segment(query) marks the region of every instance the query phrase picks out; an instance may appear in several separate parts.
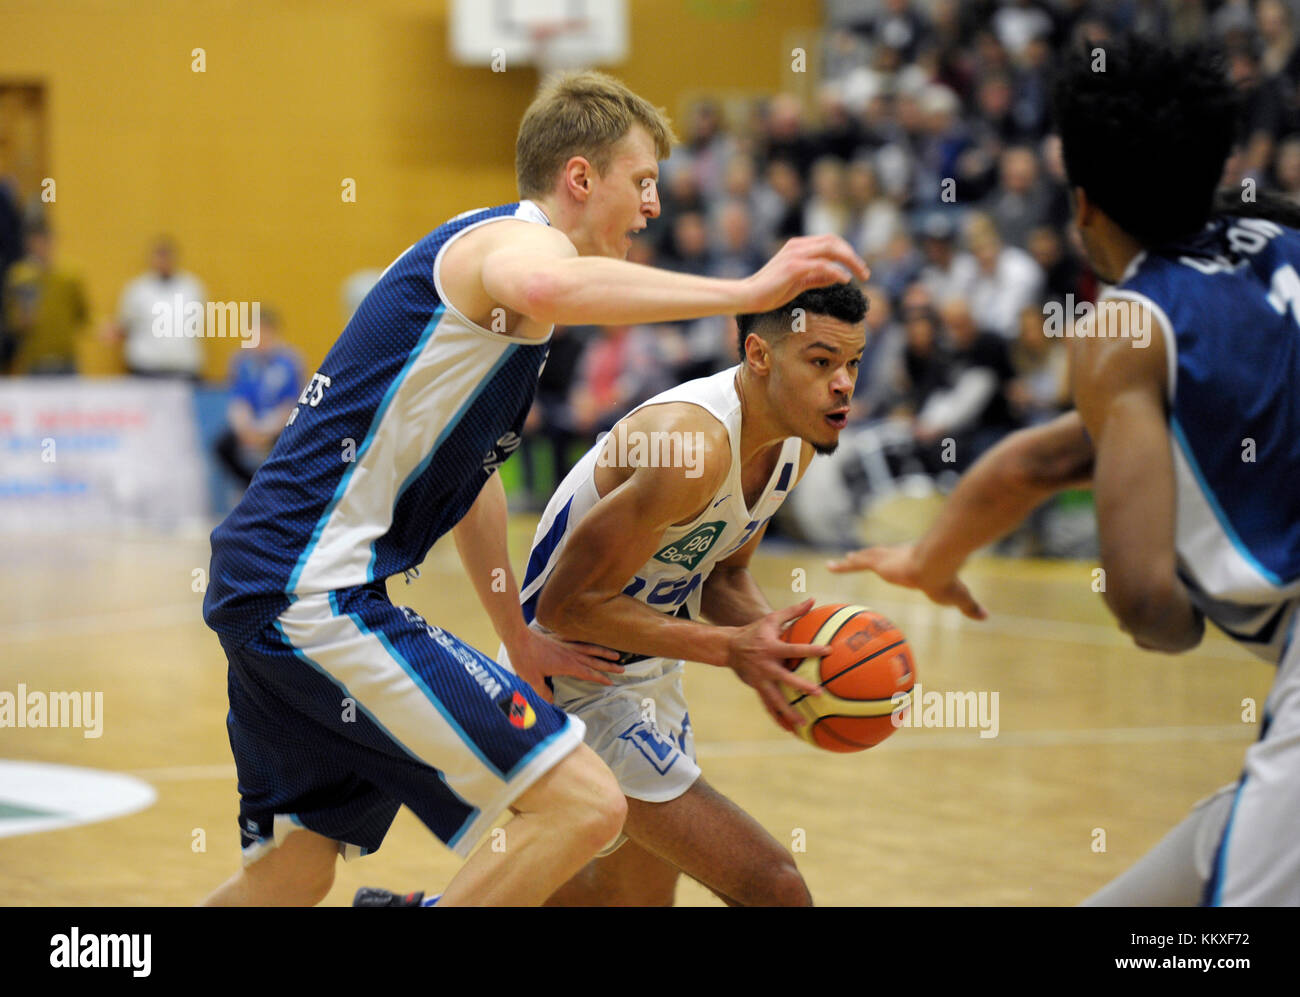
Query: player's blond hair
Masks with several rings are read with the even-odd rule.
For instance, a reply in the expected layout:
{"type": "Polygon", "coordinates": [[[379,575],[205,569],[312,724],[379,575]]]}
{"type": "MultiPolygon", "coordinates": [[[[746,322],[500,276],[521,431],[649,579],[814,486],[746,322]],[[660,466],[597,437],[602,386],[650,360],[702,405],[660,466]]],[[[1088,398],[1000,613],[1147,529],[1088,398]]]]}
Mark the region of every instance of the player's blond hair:
{"type": "Polygon", "coordinates": [[[562,166],[574,155],[584,156],[601,175],[610,167],[614,145],[636,124],[642,125],[654,140],[659,160],[668,158],[675,137],[664,110],[649,103],[612,76],[591,70],[559,74],[544,85],[522,118],[516,145],[516,172],[520,196],[528,198],[548,195],[562,166]]]}

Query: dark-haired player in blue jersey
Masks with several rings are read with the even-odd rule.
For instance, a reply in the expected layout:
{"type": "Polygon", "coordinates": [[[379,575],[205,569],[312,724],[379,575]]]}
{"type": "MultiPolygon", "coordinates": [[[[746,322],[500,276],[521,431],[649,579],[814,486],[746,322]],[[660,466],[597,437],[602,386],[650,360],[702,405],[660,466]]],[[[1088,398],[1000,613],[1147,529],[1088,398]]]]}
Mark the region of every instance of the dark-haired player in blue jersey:
{"type": "Polygon", "coordinates": [[[831,567],[837,570],[870,569],[981,619],[985,614],[955,574],[970,553],[1010,529],[1055,490],[1091,480],[1095,493],[1107,605],[1140,647],[1179,652],[1199,644],[1206,619],[1278,668],[1257,743],[1249,749],[1240,780],[1204,801],[1142,861],[1087,901],[1099,905],[1299,905],[1300,897],[1300,640],[1296,639],[1300,586],[1300,240],[1294,204],[1269,220],[1261,202],[1214,207],[1215,190],[1234,139],[1236,103],[1216,57],[1201,49],[1174,51],[1154,42],[1129,40],[1106,42],[1104,63],[1092,52],[1077,54],[1062,68],[1055,105],[1077,224],[1092,268],[1113,287],[1102,296],[1090,338],[1072,339],[1072,379],[1077,412],[1007,438],[968,471],[930,531],[915,545],[858,551],[831,567]]]}
{"type": "Polygon", "coordinates": [[[507,551],[504,494],[495,471],[518,445],[553,323],[638,323],[773,308],[806,289],[866,275],[862,260],[839,238],[793,239],[760,272],[745,280],[718,280],[671,273],[625,262],[632,235],[658,214],[658,160],[668,155],[672,132],[659,111],[615,80],[590,71],[559,77],[545,87],[524,116],[517,141],[518,202],[459,215],[412,246],[386,270],[304,389],[283,433],[240,504],[214,532],[212,566],[203,612],[229,657],[229,734],[238,772],[244,868],[208,897],[209,904],[313,904],[324,898],[332,883],[336,858],[377,850],[400,804],[405,804],[447,845],[463,856],[507,807],[516,814],[506,827],[507,849],[478,849],[448,885],[442,903],[539,904],[621,831],[626,803],[611,773],[582,742],[583,726],[538,695],[546,675],[567,675],[606,683],[613,653],[551,639],[525,626],[507,551]],[[448,530],[519,676],[412,611],[389,602],[384,580],[415,568],[448,530]]]}

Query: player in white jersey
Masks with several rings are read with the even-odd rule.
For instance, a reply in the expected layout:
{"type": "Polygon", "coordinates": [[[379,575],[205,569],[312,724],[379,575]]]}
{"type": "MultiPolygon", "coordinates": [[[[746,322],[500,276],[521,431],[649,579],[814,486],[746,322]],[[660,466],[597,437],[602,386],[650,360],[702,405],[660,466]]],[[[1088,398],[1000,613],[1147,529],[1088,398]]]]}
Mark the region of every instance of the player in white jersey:
{"type": "Polygon", "coordinates": [[[218,633],[230,664],[228,731],[238,768],[244,867],[207,897],[212,905],[313,904],[330,890],[337,858],[376,850],[401,804],[410,807],[439,839],[468,860],[446,889],[449,904],[538,904],[618,833],[626,805],[607,767],[581,743],[581,723],[550,706],[534,691],[543,675],[565,673],[598,678],[609,662],[526,628],[505,545],[506,499],[496,470],[517,446],[554,324],[652,322],[775,307],[807,288],[868,274],[851,247],[835,237],[792,240],[757,274],[740,281],[671,273],[625,261],[633,234],[658,215],[658,161],[668,155],[672,133],[660,111],[608,76],[582,71],[550,78],[524,116],[515,145],[520,201],[457,216],[412,246],[387,269],[325,358],[239,507],[215,531],[204,618],[218,633]],[[479,650],[388,598],[386,580],[414,569],[449,531],[493,627],[518,660],[518,675],[509,675],[479,650]],[[510,809],[508,853],[475,843],[497,817],[510,809]]]}
{"type": "Polygon", "coordinates": [[[818,686],[789,674],[785,659],[828,652],[824,647],[785,644],[779,637],[784,625],[810,609],[811,601],[774,612],[746,569],[770,519],[817,452],[830,453],[845,423],[865,341],[866,300],[856,286],[843,284],[803,293],[780,310],[739,317],[742,364],[666,391],[633,410],[573,468],[549,503],[538,528],[521,590],[525,618],[548,633],[624,651],[625,671],[608,685],[556,675],[553,701],[586,724],[586,742],[611,767],[629,801],[623,843],[606,857],[596,859],[552,897],[550,904],[672,904],[678,872],[685,872],[732,905],[804,905],[812,901],[788,850],[700,776],[682,680],[685,659],[731,668],[757,691],[772,716],[788,730],[801,721],[782,695],[781,683],[814,695],[818,686]]]}
{"type": "Polygon", "coordinates": [[[1106,43],[1106,72],[1096,72],[1092,53],[1075,53],[1058,79],[1057,114],[1077,225],[1092,268],[1111,285],[1090,329],[1070,341],[1075,412],[1002,441],[967,472],[932,528],[916,545],[860,551],[831,566],[833,570],[869,569],[978,619],[986,615],[955,574],[969,554],[1008,530],[1057,489],[1091,482],[1095,493],[1106,603],[1141,648],[1176,653],[1198,645],[1207,619],[1278,669],[1261,726],[1238,781],[1204,801],[1139,863],[1088,901],[1100,905],[1300,905],[1300,653],[1300,413],[1294,397],[1300,378],[1300,240],[1294,204],[1270,222],[1263,204],[1213,196],[1234,136],[1235,97],[1218,61],[1197,50],[1174,52],[1155,42],[1115,39],[1106,43]]]}

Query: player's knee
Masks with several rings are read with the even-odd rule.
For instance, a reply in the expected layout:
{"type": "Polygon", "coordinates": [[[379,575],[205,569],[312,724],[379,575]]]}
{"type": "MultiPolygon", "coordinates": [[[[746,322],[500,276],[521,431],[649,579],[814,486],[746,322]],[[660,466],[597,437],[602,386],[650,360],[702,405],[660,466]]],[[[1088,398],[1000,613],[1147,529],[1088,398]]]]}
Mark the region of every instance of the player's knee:
{"type": "Polygon", "coordinates": [[[627,812],[626,798],[613,775],[594,753],[584,745],[575,751],[558,767],[554,790],[548,802],[569,827],[569,831],[590,848],[593,854],[608,844],[621,832],[627,812]]]}
{"type": "Polygon", "coordinates": [[[330,891],[334,882],[334,870],[331,866],[327,871],[319,872],[308,878],[300,881],[298,885],[298,893],[302,905],[313,906],[323,901],[330,891]]]}
{"type": "Polygon", "coordinates": [[[770,906],[812,906],[812,898],[805,882],[793,860],[787,856],[784,857],[768,866],[763,891],[766,896],[760,903],[770,906]]]}
{"type": "Polygon", "coordinates": [[[593,854],[609,845],[622,831],[628,808],[626,798],[613,776],[606,771],[599,779],[599,785],[593,788],[593,795],[583,822],[587,842],[592,848],[593,854]]]}
{"type": "Polygon", "coordinates": [[[323,864],[301,865],[283,874],[278,884],[280,894],[286,902],[296,906],[313,906],[324,900],[333,886],[335,875],[335,867],[332,861],[329,865],[323,864]]]}

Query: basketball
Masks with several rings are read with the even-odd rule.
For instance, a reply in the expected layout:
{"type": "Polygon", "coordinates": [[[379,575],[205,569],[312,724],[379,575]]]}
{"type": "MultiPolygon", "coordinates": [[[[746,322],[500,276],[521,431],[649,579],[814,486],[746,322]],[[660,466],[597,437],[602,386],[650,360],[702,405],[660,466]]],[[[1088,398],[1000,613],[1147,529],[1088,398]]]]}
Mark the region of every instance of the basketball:
{"type": "Polygon", "coordinates": [[[786,688],[790,704],[809,721],[796,732],[806,741],[825,750],[848,753],[864,750],[881,742],[896,730],[895,717],[909,706],[915,679],[915,663],[905,637],[890,620],[860,605],[834,604],[816,607],[785,630],[784,638],[788,643],[828,645],[834,648],[829,655],[787,661],[792,672],[824,686],[822,696],[811,696],[786,688]]]}

